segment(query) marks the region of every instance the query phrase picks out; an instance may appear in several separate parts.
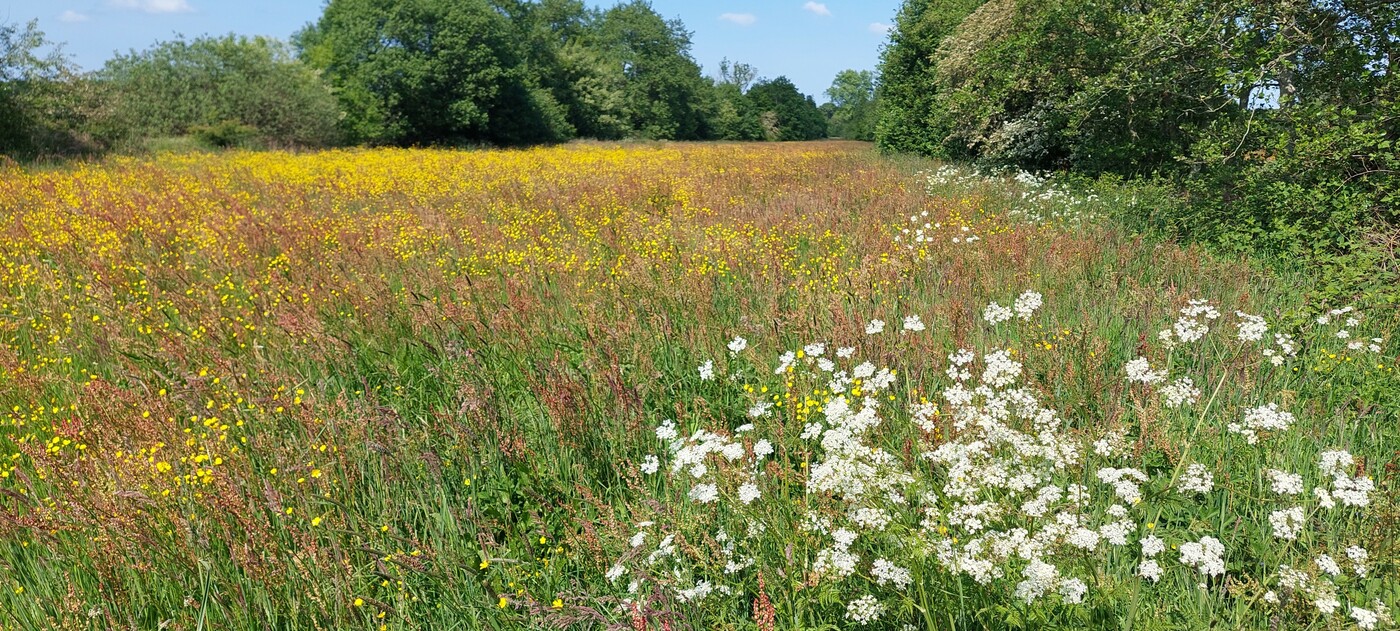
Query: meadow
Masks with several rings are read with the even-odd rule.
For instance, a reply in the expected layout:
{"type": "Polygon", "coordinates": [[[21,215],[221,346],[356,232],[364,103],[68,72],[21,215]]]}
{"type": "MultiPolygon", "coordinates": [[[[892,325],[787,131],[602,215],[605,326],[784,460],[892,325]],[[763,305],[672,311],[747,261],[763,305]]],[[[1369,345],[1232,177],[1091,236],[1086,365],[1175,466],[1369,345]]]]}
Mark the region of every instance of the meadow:
{"type": "Polygon", "coordinates": [[[1162,200],[1130,187],[1077,192],[1028,175],[987,175],[921,160],[883,157],[861,142],[579,145],[511,151],[363,149],[311,153],[235,152],[107,159],[48,168],[0,166],[0,629],[980,629],[984,628],[1389,629],[1400,595],[1400,396],[1394,311],[1321,300],[1308,276],[1290,276],[1125,229],[1162,200]]]}

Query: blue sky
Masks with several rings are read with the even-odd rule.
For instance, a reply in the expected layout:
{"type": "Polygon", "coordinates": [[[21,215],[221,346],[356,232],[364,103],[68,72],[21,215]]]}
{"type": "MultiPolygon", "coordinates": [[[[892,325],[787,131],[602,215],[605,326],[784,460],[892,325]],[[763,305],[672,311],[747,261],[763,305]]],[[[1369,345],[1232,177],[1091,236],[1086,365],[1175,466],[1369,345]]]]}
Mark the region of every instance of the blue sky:
{"type": "MultiPolygon", "coordinates": [[[[765,0],[744,2],[735,0],[653,0],[656,11],[669,18],[679,17],[693,33],[693,55],[710,76],[724,57],[756,66],[761,76],[772,78],[783,74],[820,102],[835,73],[845,68],[874,69],[887,26],[892,21],[900,0],[765,0]]],[[[85,70],[98,67],[115,52],[143,48],[179,33],[188,36],[233,33],[284,38],[319,16],[323,0],[0,0],[0,20],[23,23],[36,18],[50,40],[65,42],[65,51],[85,70]]],[[[613,1],[590,3],[609,7],[613,1]]]]}

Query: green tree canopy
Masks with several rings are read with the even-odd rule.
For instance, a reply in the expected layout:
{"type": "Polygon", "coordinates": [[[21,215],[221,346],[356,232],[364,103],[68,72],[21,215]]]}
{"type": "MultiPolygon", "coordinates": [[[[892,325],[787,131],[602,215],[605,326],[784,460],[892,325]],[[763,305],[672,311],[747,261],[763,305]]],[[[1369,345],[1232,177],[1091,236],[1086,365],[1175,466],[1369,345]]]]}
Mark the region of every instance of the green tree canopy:
{"type": "Polygon", "coordinates": [[[645,1],[636,0],[607,9],[600,18],[597,41],[610,57],[618,62],[626,79],[625,100],[631,127],[637,134],[649,138],[690,140],[708,138],[713,134],[708,121],[712,108],[709,90],[699,67],[690,56],[690,34],[678,20],[665,20],[645,1]]]}
{"type": "Polygon", "coordinates": [[[347,114],[344,127],[354,140],[375,143],[415,144],[473,141],[513,144],[562,140],[574,133],[561,106],[548,90],[538,85],[526,66],[528,53],[506,13],[484,0],[441,2],[431,0],[329,0],[321,19],[298,34],[296,41],[306,60],[324,71],[337,90],[347,114]]]}
{"type": "Polygon", "coordinates": [[[817,107],[812,98],[801,94],[793,83],[784,76],[775,79],[760,81],[749,90],[748,95],[763,116],[766,137],[771,140],[808,140],[825,138],[827,134],[826,118],[817,107]]]}
{"type": "Polygon", "coordinates": [[[118,99],[119,117],[132,134],[152,136],[185,134],[198,127],[227,123],[251,126],[259,137],[275,144],[317,146],[335,143],[340,110],[336,99],[318,73],[295,58],[288,44],[267,38],[229,35],[163,42],[143,51],[116,56],[97,75],[113,89],[118,99]]]}
{"type": "Polygon", "coordinates": [[[874,74],[869,71],[843,70],[837,74],[826,94],[831,104],[829,119],[830,131],[833,136],[861,140],[873,140],[876,115],[874,74]]]}
{"type": "Polygon", "coordinates": [[[0,22],[0,154],[29,156],[47,153],[87,152],[100,148],[111,139],[99,117],[108,99],[98,86],[80,76],[74,66],[61,52],[60,47],[47,40],[35,21],[22,25],[0,22]]]}

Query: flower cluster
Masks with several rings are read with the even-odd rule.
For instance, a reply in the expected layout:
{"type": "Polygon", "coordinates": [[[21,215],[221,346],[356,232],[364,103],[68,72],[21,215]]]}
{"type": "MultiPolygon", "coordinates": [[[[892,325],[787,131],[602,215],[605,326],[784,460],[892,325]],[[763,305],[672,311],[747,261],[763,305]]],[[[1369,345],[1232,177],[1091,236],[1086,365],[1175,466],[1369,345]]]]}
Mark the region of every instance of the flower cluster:
{"type": "MultiPolygon", "coordinates": [[[[695,558],[683,564],[669,534],[648,554],[629,555],[650,566],[669,563],[665,574],[647,570],[683,602],[741,589],[733,580],[759,562],[742,551],[749,545],[784,550],[784,563],[800,563],[808,582],[846,593],[844,619],[862,626],[904,615],[890,601],[910,598],[912,586],[942,577],[962,577],[978,589],[1042,608],[1073,607],[1088,598],[1093,585],[1163,585],[1169,575],[1213,593],[1227,583],[1226,574],[1258,572],[1258,563],[1237,568],[1233,528],[1249,527],[1241,546],[1276,547],[1277,575],[1253,576],[1261,602],[1280,607],[1303,598],[1322,616],[1347,612],[1358,626],[1387,624],[1385,603],[1360,598],[1353,583],[1367,576],[1371,555],[1354,541],[1341,548],[1320,549],[1309,535],[1314,519],[1363,514],[1376,487],[1349,451],[1315,451],[1316,475],[1278,464],[1242,472],[1239,465],[1195,452],[1197,436],[1186,435],[1184,445],[1172,445],[1175,461],[1165,467],[1132,461],[1153,439],[1130,428],[1094,429],[1070,424],[1047,400],[1045,390],[1027,381],[1024,360],[1010,348],[959,349],[947,354],[936,401],[921,399],[893,407],[899,372],[856,359],[854,348],[841,348],[831,357],[824,342],[781,354],[775,372],[788,384],[807,384],[801,430],[791,452],[803,454],[801,484],[794,490],[764,489],[763,460],[782,436],[764,436],[751,422],[732,432],[698,429],[683,439],[674,421],[661,423],[656,436],[667,445],[670,478],[695,510],[762,514],[767,525],[780,514],[799,517],[780,528],[746,528],[746,537],[714,536],[719,557],[713,564],[695,558]],[[1201,505],[1225,506],[1234,512],[1203,531],[1201,505]],[[1097,575],[1084,574],[1086,557],[1100,568],[1097,575]],[[791,548],[809,545],[805,563],[791,548]],[[760,546],[753,538],[788,535],[760,546]],[[787,507],[774,513],[773,501],[787,507]]],[[[1121,367],[1129,382],[1159,394],[1164,412],[1200,403],[1201,393],[1192,377],[1174,375],[1173,353],[1208,336],[1220,312],[1207,301],[1192,300],[1160,341],[1167,358],[1157,367],[1143,355],[1121,367]]],[[[1264,453],[1300,421],[1276,403],[1240,407],[1222,435],[1241,437],[1264,453]]],[[[991,302],[982,314],[991,328],[1014,317],[1029,319],[1043,304],[1040,294],[1025,291],[1010,309],[991,302]]],[[[1264,319],[1238,312],[1234,343],[1251,344],[1265,340],[1270,331],[1264,319]]],[[[900,330],[911,335],[923,331],[922,321],[911,315],[900,330]]],[[[772,407],[752,416],[760,428],[772,428],[772,407]]],[[[884,330],[877,319],[865,328],[873,336],[884,330]]],[[[1214,414],[1191,414],[1193,428],[1214,414]]],[[[634,546],[650,541],[639,530],[634,546]]],[[[649,458],[642,470],[658,469],[649,458]]]]}

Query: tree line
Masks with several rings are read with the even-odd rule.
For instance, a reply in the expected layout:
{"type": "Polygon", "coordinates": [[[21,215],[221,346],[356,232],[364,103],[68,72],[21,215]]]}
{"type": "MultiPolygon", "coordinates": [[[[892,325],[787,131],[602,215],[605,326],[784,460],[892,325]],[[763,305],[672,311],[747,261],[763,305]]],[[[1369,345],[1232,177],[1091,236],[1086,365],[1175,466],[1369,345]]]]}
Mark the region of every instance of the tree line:
{"type": "Polygon", "coordinates": [[[905,0],[882,58],[877,140],[884,149],[987,164],[1101,176],[1155,179],[1178,189],[1186,203],[1146,217],[1175,233],[1286,259],[1325,260],[1341,252],[1357,274],[1380,268],[1400,270],[1400,162],[1395,149],[1400,140],[1400,80],[1400,3],[1367,0],[905,0]]]}
{"type": "Polygon", "coordinates": [[[165,137],[191,136],[221,146],[319,147],[346,144],[387,145],[522,145],[565,141],[573,138],[701,140],[807,140],[836,135],[873,139],[874,80],[869,72],[847,71],[837,78],[822,109],[785,77],[764,80],[751,65],[724,61],[716,76],[706,76],[691,55],[691,34],[679,20],[666,20],[645,1],[635,0],[604,9],[592,9],[579,0],[329,0],[320,17],[284,42],[264,37],[183,37],[115,56],[94,72],[80,73],[33,24],[0,24],[0,151],[14,155],[89,153],[165,137]]]}

